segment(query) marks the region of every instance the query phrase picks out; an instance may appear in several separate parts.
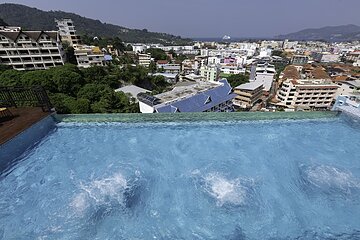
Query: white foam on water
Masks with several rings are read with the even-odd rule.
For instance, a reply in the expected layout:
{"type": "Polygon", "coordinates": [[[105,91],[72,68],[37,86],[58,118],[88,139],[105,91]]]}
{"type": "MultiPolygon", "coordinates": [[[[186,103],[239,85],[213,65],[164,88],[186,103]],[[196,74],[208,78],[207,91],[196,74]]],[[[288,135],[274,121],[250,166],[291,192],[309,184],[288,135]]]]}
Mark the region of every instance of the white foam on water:
{"type": "Polygon", "coordinates": [[[216,199],[218,206],[222,206],[225,204],[229,204],[238,206],[245,205],[250,193],[249,192],[249,187],[246,182],[253,182],[253,180],[237,178],[232,180],[224,177],[217,173],[212,173],[204,176],[205,186],[205,191],[210,195],[216,199]]]}
{"type": "Polygon", "coordinates": [[[77,214],[78,215],[82,215],[84,212],[89,206],[90,205],[88,199],[87,200],[87,195],[84,193],[79,193],[81,194],[77,194],[72,200],[70,204],[70,205],[77,214]]]}
{"type": "Polygon", "coordinates": [[[358,188],[360,189],[360,181],[352,175],[352,173],[332,166],[324,165],[318,165],[316,166],[307,167],[304,171],[306,177],[309,182],[313,185],[320,188],[331,188],[340,190],[345,191],[350,191],[351,189],[358,188]]]}
{"type": "Polygon", "coordinates": [[[77,214],[83,214],[87,208],[88,208],[92,205],[96,205],[107,204],[114,201],[121,205],[125,204],[124,203],[124,195],[125,191],[128,186],[127,180],[119,173],[113,174],[113,176],[101,179],[94,180],[87,184],[81,182],[79,187],[81,190],[81,192],[75,195],[70,204],[70,206],[74,209],[77,214]]]}

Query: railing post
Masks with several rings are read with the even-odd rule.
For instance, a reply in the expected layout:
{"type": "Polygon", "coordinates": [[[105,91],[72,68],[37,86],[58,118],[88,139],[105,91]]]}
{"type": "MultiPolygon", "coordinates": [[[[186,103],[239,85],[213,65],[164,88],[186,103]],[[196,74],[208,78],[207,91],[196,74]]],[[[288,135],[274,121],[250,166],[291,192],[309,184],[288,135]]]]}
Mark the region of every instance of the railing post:
{"type": "Polygon", "coordinates": [[[11,103],[11,107],[13,107],[17,108],[17,105],[14,99],[13,98],[12,94],[9,88],[5,88],[7,89],[5,90],[7,95],[8,95],[8,99],[7,100],[11,103]]]}

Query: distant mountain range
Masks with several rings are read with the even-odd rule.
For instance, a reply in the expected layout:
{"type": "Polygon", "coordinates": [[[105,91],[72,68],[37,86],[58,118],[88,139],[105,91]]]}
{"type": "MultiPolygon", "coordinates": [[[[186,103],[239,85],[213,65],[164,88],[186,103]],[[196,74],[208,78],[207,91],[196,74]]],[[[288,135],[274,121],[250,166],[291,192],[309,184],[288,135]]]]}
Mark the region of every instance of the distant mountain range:
{"type": "Polygon", "coordinates": [[[149,32],[147,29],[140,30],[136,29],[131,29],[124,27],[111,24],[103,23],[101,21],[88,18],[72,13],[60,11],[45,11],[23,5],[6,3],[4,4],[0,4],[0,19],[12,26],[19,26],[27,30],[57,30],[56,24],[54,19],[68,18],[72,19],[79,34],[86,34],[90,36],[107,37],[118,37],[126,42],[134,42],[172,44],[185,44],[190,42],[190,39],[184,39],[179,36],[176,36],[164,33],[149,32]]]}
{"type": "Polygon", "coordinates": [[[322,40],[330,42],[354,41],[360,40],[360,26],[351,24],[347,25],[335,26],[330,26],[321,28],[307,29],[301,31],[283,35],[276,36],[275,38],[278,39],[301,40],[309,41],[314,40],[322,40]]]}

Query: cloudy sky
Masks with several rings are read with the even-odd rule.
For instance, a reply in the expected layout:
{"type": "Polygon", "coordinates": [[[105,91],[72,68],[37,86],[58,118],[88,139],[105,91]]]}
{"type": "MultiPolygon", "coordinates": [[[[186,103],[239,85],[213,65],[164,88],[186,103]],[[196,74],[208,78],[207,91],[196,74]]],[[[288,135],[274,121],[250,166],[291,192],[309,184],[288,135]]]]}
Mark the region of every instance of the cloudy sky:
{"type": "Polygon", "coordinates": [[[45,10],[60,10],[77,13],[84,16],[127,27],[141,29],[146,28],[151,31],[165,32],[186,37],[220,37],[226,34],[235,37],[268,37],[309,28],[347,24],[353,24],[360,25],[360,0],[232,0],[106,0],[0,0],[0,4],[6,2],[18,3],[45,10]]]}

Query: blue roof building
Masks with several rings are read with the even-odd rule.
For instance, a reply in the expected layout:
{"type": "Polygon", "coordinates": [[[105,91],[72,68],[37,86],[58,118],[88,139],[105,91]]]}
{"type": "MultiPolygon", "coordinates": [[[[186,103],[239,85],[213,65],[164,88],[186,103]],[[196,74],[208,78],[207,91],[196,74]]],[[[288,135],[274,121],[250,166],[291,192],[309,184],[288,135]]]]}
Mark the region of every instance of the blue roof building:
{"type": "Polygon", "coordinates": [[[185,85],[176,87],[171,91],[156,95],[157,96],[151,96],[143,93],[138,95],[140,110],[143,113],[165,113],[188,112],[230,112],[234,110],[233,108],[232,101],[236,96],[233,92],[232,88],[225,78],[217,82],[208,82],[200,81],[185,85]]]}

